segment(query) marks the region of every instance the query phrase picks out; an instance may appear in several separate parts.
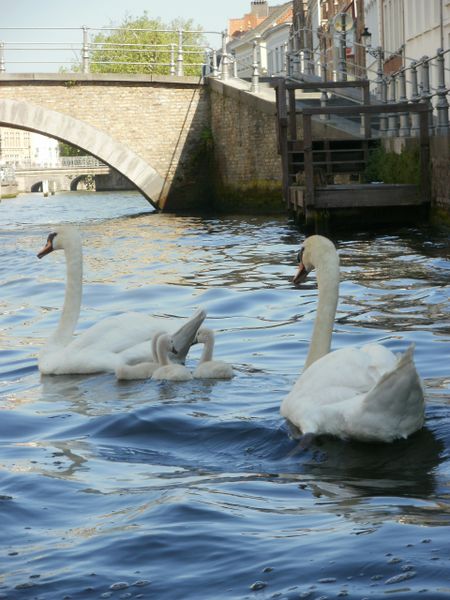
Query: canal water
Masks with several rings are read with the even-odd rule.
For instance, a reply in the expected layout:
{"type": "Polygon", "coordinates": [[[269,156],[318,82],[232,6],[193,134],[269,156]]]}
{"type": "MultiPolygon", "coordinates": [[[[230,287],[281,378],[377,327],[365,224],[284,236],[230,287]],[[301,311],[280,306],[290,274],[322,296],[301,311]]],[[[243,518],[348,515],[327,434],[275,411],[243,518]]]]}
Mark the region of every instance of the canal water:
{"type": "MultiPolygon", "coordinates": [[[[342,284],[332,347],[379,341],[396,352],[415,342],[417,367],[423,379],[427,398],[426,427],[409,439],[384,446],[323,439],[299,453],[279,412],[280,402],[295,382],[306,356],[317,300],[314,275],[298,290],[290,282],[302,233],[283,216],[175,216],[154,213],[144,199],[136,193],[69,193],[52,196],[26,195],[0,203],[1,296],[0,301],[0,599],[54,600],[91,598],[181,600],[380,598],[450,598],[450,248],[448,231],[411,228],[380,233],[337,234],[334,238],[342,258],[342,284]],[[199,306],[208,312],[206,323],[216,331],[216,357],[233,364],[236,374],[232,381],[190,381],[182,383],[143,381],[117,382],[113,374],[81,376],[40,376],[35,356],[56,325],[64,293],[65,266],[63,253],[52,254],[40,261],[35,255],[57,223],[78,223],[84,242],[84,292],[79,331],[107,315],[132,310],[159,316],[162,323],[190,316],[199,306]]],[[[201,350],[194,346],[186,364],[193,369],[201,350]]]]}

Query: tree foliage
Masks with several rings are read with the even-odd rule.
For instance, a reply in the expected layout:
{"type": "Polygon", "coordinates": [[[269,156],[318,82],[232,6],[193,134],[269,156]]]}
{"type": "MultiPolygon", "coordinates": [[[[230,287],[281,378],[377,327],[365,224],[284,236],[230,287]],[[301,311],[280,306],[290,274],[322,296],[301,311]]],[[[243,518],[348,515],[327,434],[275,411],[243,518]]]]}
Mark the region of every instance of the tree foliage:
{"type": "Polygon", "coordinates": [[[172,66],[177,65],[179,37],[179,30],[183,31],[182,39],[183,53],[183,70],[185,75],[199,75],[204,57],[204,47],[206,43],[201,27],[194,25],[192,20],[177,19],[168,24],[163,23],[160,18],[150,18],[146,10],[140,18],[125,17],[123,23],[95,35],[91,41],[90,71],[94,73],[125,73],[170,74],[172,66]]]}

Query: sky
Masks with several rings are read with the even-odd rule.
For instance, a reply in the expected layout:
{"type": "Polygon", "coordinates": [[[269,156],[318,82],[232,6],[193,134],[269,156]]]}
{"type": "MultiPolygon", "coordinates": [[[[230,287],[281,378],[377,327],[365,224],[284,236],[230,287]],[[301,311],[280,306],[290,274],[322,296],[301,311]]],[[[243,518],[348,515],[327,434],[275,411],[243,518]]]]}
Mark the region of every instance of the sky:
{"type": "MultiPolygon", "coordinates": [[[[239,17],[250,11],[250,0],[229,0],[225,2],[214,0],[73,0],[0,0],[1,17],[0,22],[0,41],[5,41],[7,45],[12,42],[37,41],[66,42],[78,42],[82,32],[74,31],[11,31],[4,29],[9,27],[32,28],[54,27],[59,28],[80,28],[84,25],[91,28],[109,26],[113,23],[119,25],[126,16],[139,17],[146,11],[151,18],[160,17],[163,22],[168,24],[176,18],[193,19],[195,25],[201,25],[204,31],[220,32],[227,28],[228,19],[239,17]]],[[[30,71],[29,65],[16,63],[8,66],[8,53],[6,48],[6,68],[8,72],[30,71]]],[[[220,47],[220,35],[208,35],[209,44],[220,47]]],[[[16,51],[14,61],[25,59],[28,55],[24,51],[19,55],[16,51]]],[[[31,71],[44,71],[57,70],[57,68],[39,68],[35,65],[31,71]]]]}

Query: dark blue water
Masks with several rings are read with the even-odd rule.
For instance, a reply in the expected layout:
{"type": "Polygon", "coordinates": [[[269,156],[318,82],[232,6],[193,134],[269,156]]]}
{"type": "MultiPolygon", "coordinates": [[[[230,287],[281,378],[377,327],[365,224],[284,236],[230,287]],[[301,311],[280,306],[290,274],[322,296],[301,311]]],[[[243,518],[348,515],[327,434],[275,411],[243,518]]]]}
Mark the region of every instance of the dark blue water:
{"type": "MultiPolygon", "coordinates": [[[[0,598],[15,599],[235,599],[422,598],[450,598],[450,247],[447,231],[410,229],[380,234],[360,233],[334,237],[341,255],[343,281],[332,347],[380,341],[396,352],[416,343],[416,363],[427,392],[426,427],[408,440],[388,445],[366,445],[324,438],[299,454],[279,413],[280,402],[293,385],[306,356],[317,299],[315,277],[299,290],[289,284],[302,235],[285,217],[182,217],[152,213],[146,201],[136,194],[69,194],[46,198],[31,194],[0,203],[1,296],[0,301],[0,598]],[[40,377],[36,361],[37,352],[56,325],[64,293],[65,266],[62,252],[39,261],[35,256],[50,231],[60,222],[80,223],[84,239],[85,279],[80,330],[101,318],[125,310],[143,311],[166,319],[187,317],[201,305],[208,311],[207,324],[216,330],[216,356],[233,364],[237,376],[231,381],[177,383],[144,381],[118,383],[113,375],[40,377]]],[[[186,364],[195,366],[201,349],[193,348],[186,364]]]]}

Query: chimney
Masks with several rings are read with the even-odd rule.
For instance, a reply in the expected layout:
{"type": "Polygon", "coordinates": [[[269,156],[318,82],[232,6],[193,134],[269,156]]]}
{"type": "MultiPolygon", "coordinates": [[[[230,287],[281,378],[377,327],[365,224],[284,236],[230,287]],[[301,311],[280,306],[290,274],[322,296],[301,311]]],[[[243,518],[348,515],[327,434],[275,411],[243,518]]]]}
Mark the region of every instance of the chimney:
{"type": "Polygon", "coordinates": [[[251,5],[251,14],[258,18],[265,18],[269,16],[269,9],[267,0],[252,0],[251,5]]]}

